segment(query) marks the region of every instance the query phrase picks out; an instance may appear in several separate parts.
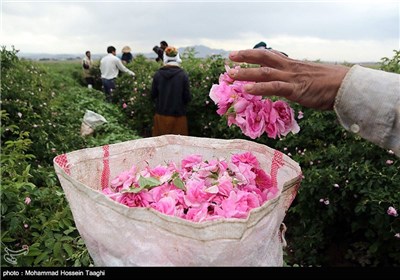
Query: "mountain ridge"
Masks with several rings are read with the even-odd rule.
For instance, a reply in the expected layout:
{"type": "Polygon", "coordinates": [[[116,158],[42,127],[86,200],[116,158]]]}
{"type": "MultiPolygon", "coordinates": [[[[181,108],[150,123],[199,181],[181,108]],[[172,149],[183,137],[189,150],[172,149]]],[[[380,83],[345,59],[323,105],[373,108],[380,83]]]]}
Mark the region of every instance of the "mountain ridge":
{"type": "MultiPolygon", "coordinates": [[[[84,54],[68,53],[51,54],[47,53],[36,53],[21,52],[17,53],[18,57],[30,60],[78,60],[83,58],[84,54]]],[[[181,47],[178,49],[181,54],[188,48],[194,48],[195,52],[195,57],[203,58],[208,56],[215,55],[220,55],[227,58],[230,51],[228,51],[221,49],[215,49],[202,45],[197,45],[193,46],[181,47]]],[[[158,56],[153,52],[141,53],[143,52],[131,52],[135,56],[141,54],[150,59],[154,59],[158,56]]],[[[107,53],[99,54],[92,54],[92,59],[95,60],[101,59],[107,53]]],[[[117,53],[117,57],[121,55],[120,53],[117,53]]]]}

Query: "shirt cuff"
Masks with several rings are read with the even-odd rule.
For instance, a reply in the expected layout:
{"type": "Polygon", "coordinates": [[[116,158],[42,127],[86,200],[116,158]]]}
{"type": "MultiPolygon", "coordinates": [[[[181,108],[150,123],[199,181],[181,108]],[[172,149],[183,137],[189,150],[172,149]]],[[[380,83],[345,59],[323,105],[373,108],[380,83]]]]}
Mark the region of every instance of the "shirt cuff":
{"type": "Polygon", "coordinates": [[[400,75],[363,67],[356,65],[349,70],[342,83],[335,100],[334,109],[342,126],[347,130],[357,134],[363,138],[384,148],[393,149],[396,154],[400,155],[400,96],[399,92],[400,80],[400,75]]]}

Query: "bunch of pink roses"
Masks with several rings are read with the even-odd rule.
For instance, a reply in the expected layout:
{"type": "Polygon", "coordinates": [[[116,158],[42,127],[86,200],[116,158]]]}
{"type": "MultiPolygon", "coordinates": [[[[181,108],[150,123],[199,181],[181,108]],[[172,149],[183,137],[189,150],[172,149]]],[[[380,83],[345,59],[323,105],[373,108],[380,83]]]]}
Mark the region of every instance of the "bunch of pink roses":
{"type": "Polygon", "coordinates": [[[233,154],[230,161],[223,159],[214,159],[207,161],[203,161],[202,156],[194,154],[185,157],[181,162],[181,169],[172,161],[164,165],[158,165],[152,168],[147,166],[140,171],[134,164],[130,170],[122,172],[112,180],[110,186],[103,189],[103,193],[112,199],[129,207],[151,207],[164,214],[178,217],[196,222],[200,222],[222,218],[246,218],[250,210],[260,206],[266,201],[277,196],[278,188],[272,184],[271,177],[261,169],[258,159],[250,152],[245,152],[240,154],[233,154]]]}
{"type": "MultiPolygon", "coordinates": [[[[246,93],[244,89],[244,85],[253,82],[243,81],[234,81],[227,73],[230,67],[225,65],[226,72],[219,77],[219,84],[212,86],[209,95],[210,97],[218,107],[217,114],[227,116],[228,126],[237,125],[245,135],[253,139],[260,137],[265,132],[271,138],[286,136],[289,132],[298,133],[300,129],[294,117],[294,111],[285,101],[279,100],[274,102],[268,98],[264,98],[246,93]]],[[[240,68],[240,66],[236,66],[235,69],[240,68]]]]}

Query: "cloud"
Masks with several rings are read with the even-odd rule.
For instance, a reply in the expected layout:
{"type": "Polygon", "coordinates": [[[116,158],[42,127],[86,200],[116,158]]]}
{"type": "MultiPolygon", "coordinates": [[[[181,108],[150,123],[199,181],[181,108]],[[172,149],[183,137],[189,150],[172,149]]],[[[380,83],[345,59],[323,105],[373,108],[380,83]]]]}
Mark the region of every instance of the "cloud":
{"type": "Polygon", "coordinates": [[[399,1],[356,2],[340,1],[250,2],[219,2],[211,1],[193,2],[181,1],[141,2],[137,1],[119,2],[74,1],[50,2],[9,2],[3,2],[2,17],[3,24],[2,33],[3,43],[9,46],[13,45],[25,52],[72,53],[82,53],[89,48],[94,53],[104,53],[108,45],[113,45],[118,49],[125,45],[130,45],[134,52],[150,52],[153,46],[164,40],[178,47],[203,44],[213,48],[230,50],[246,48],[250,48],[259,41],[266,41],[271,47],[312,59],[322,59],[346,57],[351,53],[354,57],[360,57],[374,59],[390,55],[393,49],[399,49],[399,1]]]}

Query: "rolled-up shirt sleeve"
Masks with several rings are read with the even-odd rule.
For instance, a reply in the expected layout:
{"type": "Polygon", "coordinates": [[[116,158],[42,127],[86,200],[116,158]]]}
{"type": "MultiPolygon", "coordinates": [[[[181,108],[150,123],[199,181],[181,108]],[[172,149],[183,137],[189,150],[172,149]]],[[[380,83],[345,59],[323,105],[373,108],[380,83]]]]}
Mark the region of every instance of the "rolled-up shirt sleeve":
{"type": "Polygon", "coordinates": [[[345,77],[339,89],[335,102],[334,109],[341,124],[345,129],[359,135],[363,138],[383,148],[392,150],[400,158],[400,75],[355,65],[349,71],[345,77]]]}

